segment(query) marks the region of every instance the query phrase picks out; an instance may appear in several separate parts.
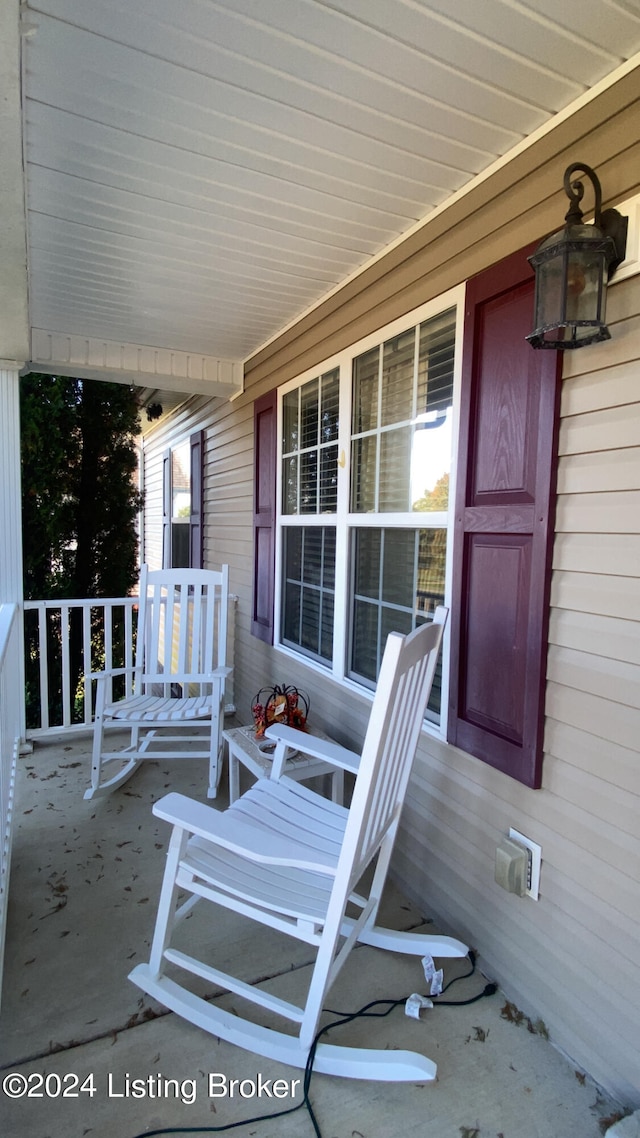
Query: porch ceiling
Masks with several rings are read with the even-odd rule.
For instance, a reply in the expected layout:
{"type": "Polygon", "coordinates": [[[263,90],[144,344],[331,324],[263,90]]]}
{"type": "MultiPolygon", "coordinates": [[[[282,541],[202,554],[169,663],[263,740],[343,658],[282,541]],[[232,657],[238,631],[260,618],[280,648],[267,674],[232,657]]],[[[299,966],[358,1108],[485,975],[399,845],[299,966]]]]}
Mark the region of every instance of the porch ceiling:
{"type": "Polygon", "coordinates": [[[22,5],[24,122],[32,359],[46,368],[100,375],[120,370],[123,380],[141,368],[140,346],[169,351],[148,354],[143,381],[160,389],[169,376],[178,376],[183,389],[227,393],[239,387],[239,369],[229,362],[242,360],[500,157],[640,50],[640,6],[630,0],[440,0],[109,0],[32,0],[22,5]]]}

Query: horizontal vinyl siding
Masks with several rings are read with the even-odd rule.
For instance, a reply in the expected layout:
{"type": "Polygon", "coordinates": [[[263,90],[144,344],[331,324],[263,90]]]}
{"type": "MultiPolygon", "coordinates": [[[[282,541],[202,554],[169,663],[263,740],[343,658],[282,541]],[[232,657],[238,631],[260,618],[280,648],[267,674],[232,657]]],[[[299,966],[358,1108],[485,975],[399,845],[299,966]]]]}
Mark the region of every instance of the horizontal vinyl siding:
{"type": "Polygon", "coordinates": [[[558,534],[556,540],[556,568],[560,570],[605,574],[609,576],[634,577],[640,568],[640,535],[613,533],[608,534],[606,542],[594,543],[592,533],[558,534]]]}
{"type": "Polygon", "coordinates": [[[153,571],[162,568],[162,529],[163,507],[163,484],[162,451],[145,447],[144,458],[145,469],[144,480],[145,486],[143,520],[144,531],[143,552],[144,560],[153,571]]]}
{"type": "Polygon", "coordinates": [[[251,589],[252,533],[252,476],[253,454],[252,424],[253,420],[251,404],[247,402],[240,411],[232,404],[222,408],[211,430],[206,432],[204,486],[206,507],[205,520],[205,568],[216,568],[225,563],[230,566],[230,590],[242,596],[243,604],[239,607],[238,620],[244,620],[249,610],[247,600],[251,589]]]}
{"type": "Polygon", "coordinates": [[[634,621],[585,612],[555,609],[551,613],[550,643],[607,655],[611,658],[640,665],[640,641],[634,621]]]}
{"type": "Polygon", "coordinates": [[[637,580],[626,577],[621,577],[614,581],[608,575],[582,572],[569,574],[558,571],[553,582],[551,599],[552,607],[635,620],[640,619],[640,603],[637,580]]]}

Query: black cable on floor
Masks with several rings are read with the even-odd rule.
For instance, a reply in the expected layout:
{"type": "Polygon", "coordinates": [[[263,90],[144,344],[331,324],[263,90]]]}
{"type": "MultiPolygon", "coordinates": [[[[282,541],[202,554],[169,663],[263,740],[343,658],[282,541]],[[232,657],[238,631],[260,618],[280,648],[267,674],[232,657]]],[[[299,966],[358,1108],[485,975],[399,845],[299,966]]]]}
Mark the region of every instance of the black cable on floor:
{"type": "MultiPolygon", "coordinates": [[[[160,1136],[182,1134],[205,1134],[225,1132],[229,1130],[290,1115],[306,1107],[316,1138],[323,1138],[309,1097],[309,1093],[315,1056],[318,1044],[324,1034],[330,1030],[347,1024],[358,1018],[383,1018],[390,1014],[396,1007],[406,1004],[408,998],[406,995],[398,999],[381,999],[372,1001],[356,1012],[346,1013],[330,1009],[325,1009],[328,1013],[339,1017],[322,1028],[316,1033],[308,1055],[303,1078],[303,1097],[301,1102],[295,1106],[279,1111],[219,1126],[184,1127],[159,1129],[138,1134],[133,1138],[156,1138],[160,1136]],[[382,1005],[386,1009],[382,1011],[371,1010],[382,1005]]],[[[470,971],[459,976],[453,977],[444,988],[440,996],[433,996],[433,1006],[467,1006],[496,993],[497,987],[496,983],[488,983],[481,992],[470,998],[459,1001],[444,1000],[440,997],[454,984],[473,975],[476,968],[476,955],[471,949],[468,955],[471,965],[470,971]]]]}

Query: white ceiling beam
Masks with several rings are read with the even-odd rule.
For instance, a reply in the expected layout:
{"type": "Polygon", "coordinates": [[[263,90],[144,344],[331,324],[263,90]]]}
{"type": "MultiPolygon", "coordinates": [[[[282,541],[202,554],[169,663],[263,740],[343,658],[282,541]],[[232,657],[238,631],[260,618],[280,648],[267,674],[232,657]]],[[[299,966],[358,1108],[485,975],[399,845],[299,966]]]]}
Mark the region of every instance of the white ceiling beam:
{"type": "Polygon", "coordinates": [[[243,366],[242,361],[97,338],[88,338],[40,329],[32,329],[30,362],[25,370],[121,383],[189,394],[202,394],[220,398],[228,398],[241,392],[243,383],[243,366]]]}

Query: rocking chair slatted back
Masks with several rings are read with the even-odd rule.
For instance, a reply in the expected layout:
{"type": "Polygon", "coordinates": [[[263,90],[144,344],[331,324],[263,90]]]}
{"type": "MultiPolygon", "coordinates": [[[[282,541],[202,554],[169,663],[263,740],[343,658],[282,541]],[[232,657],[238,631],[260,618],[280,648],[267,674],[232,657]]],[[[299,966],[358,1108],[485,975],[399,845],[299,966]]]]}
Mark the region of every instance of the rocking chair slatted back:
{"type": "Polygon", "coordinates": [[[397,825],[422,724],[424,712],[437,662],[439,646],[447,611],[440,606],[431,625],[417,629],[405,639],[398,633],[391,633],[388,639],[373,706],[363,747],[358,776],[350,809],[341,858],[354,860],[349,877],[349,888],[357,880],[379,848],[385,834],[397,825]]]}
{"type": "Polygon", "coordinates": [[[145,566],[141,574],[140,587],[141,598],[140,627],[145,630],[137,643],[136,668],[139,682],[145,685],[147,677],[154,676],[153,683],[162,675],[169,677],[166,686],[180,681],[179,676],[204,676],[226,663],[228,570],[224,565],[219,581],[213,581],[209,571],[189,571],[185,578],[185,570],[148,572],[145,566]]]}

